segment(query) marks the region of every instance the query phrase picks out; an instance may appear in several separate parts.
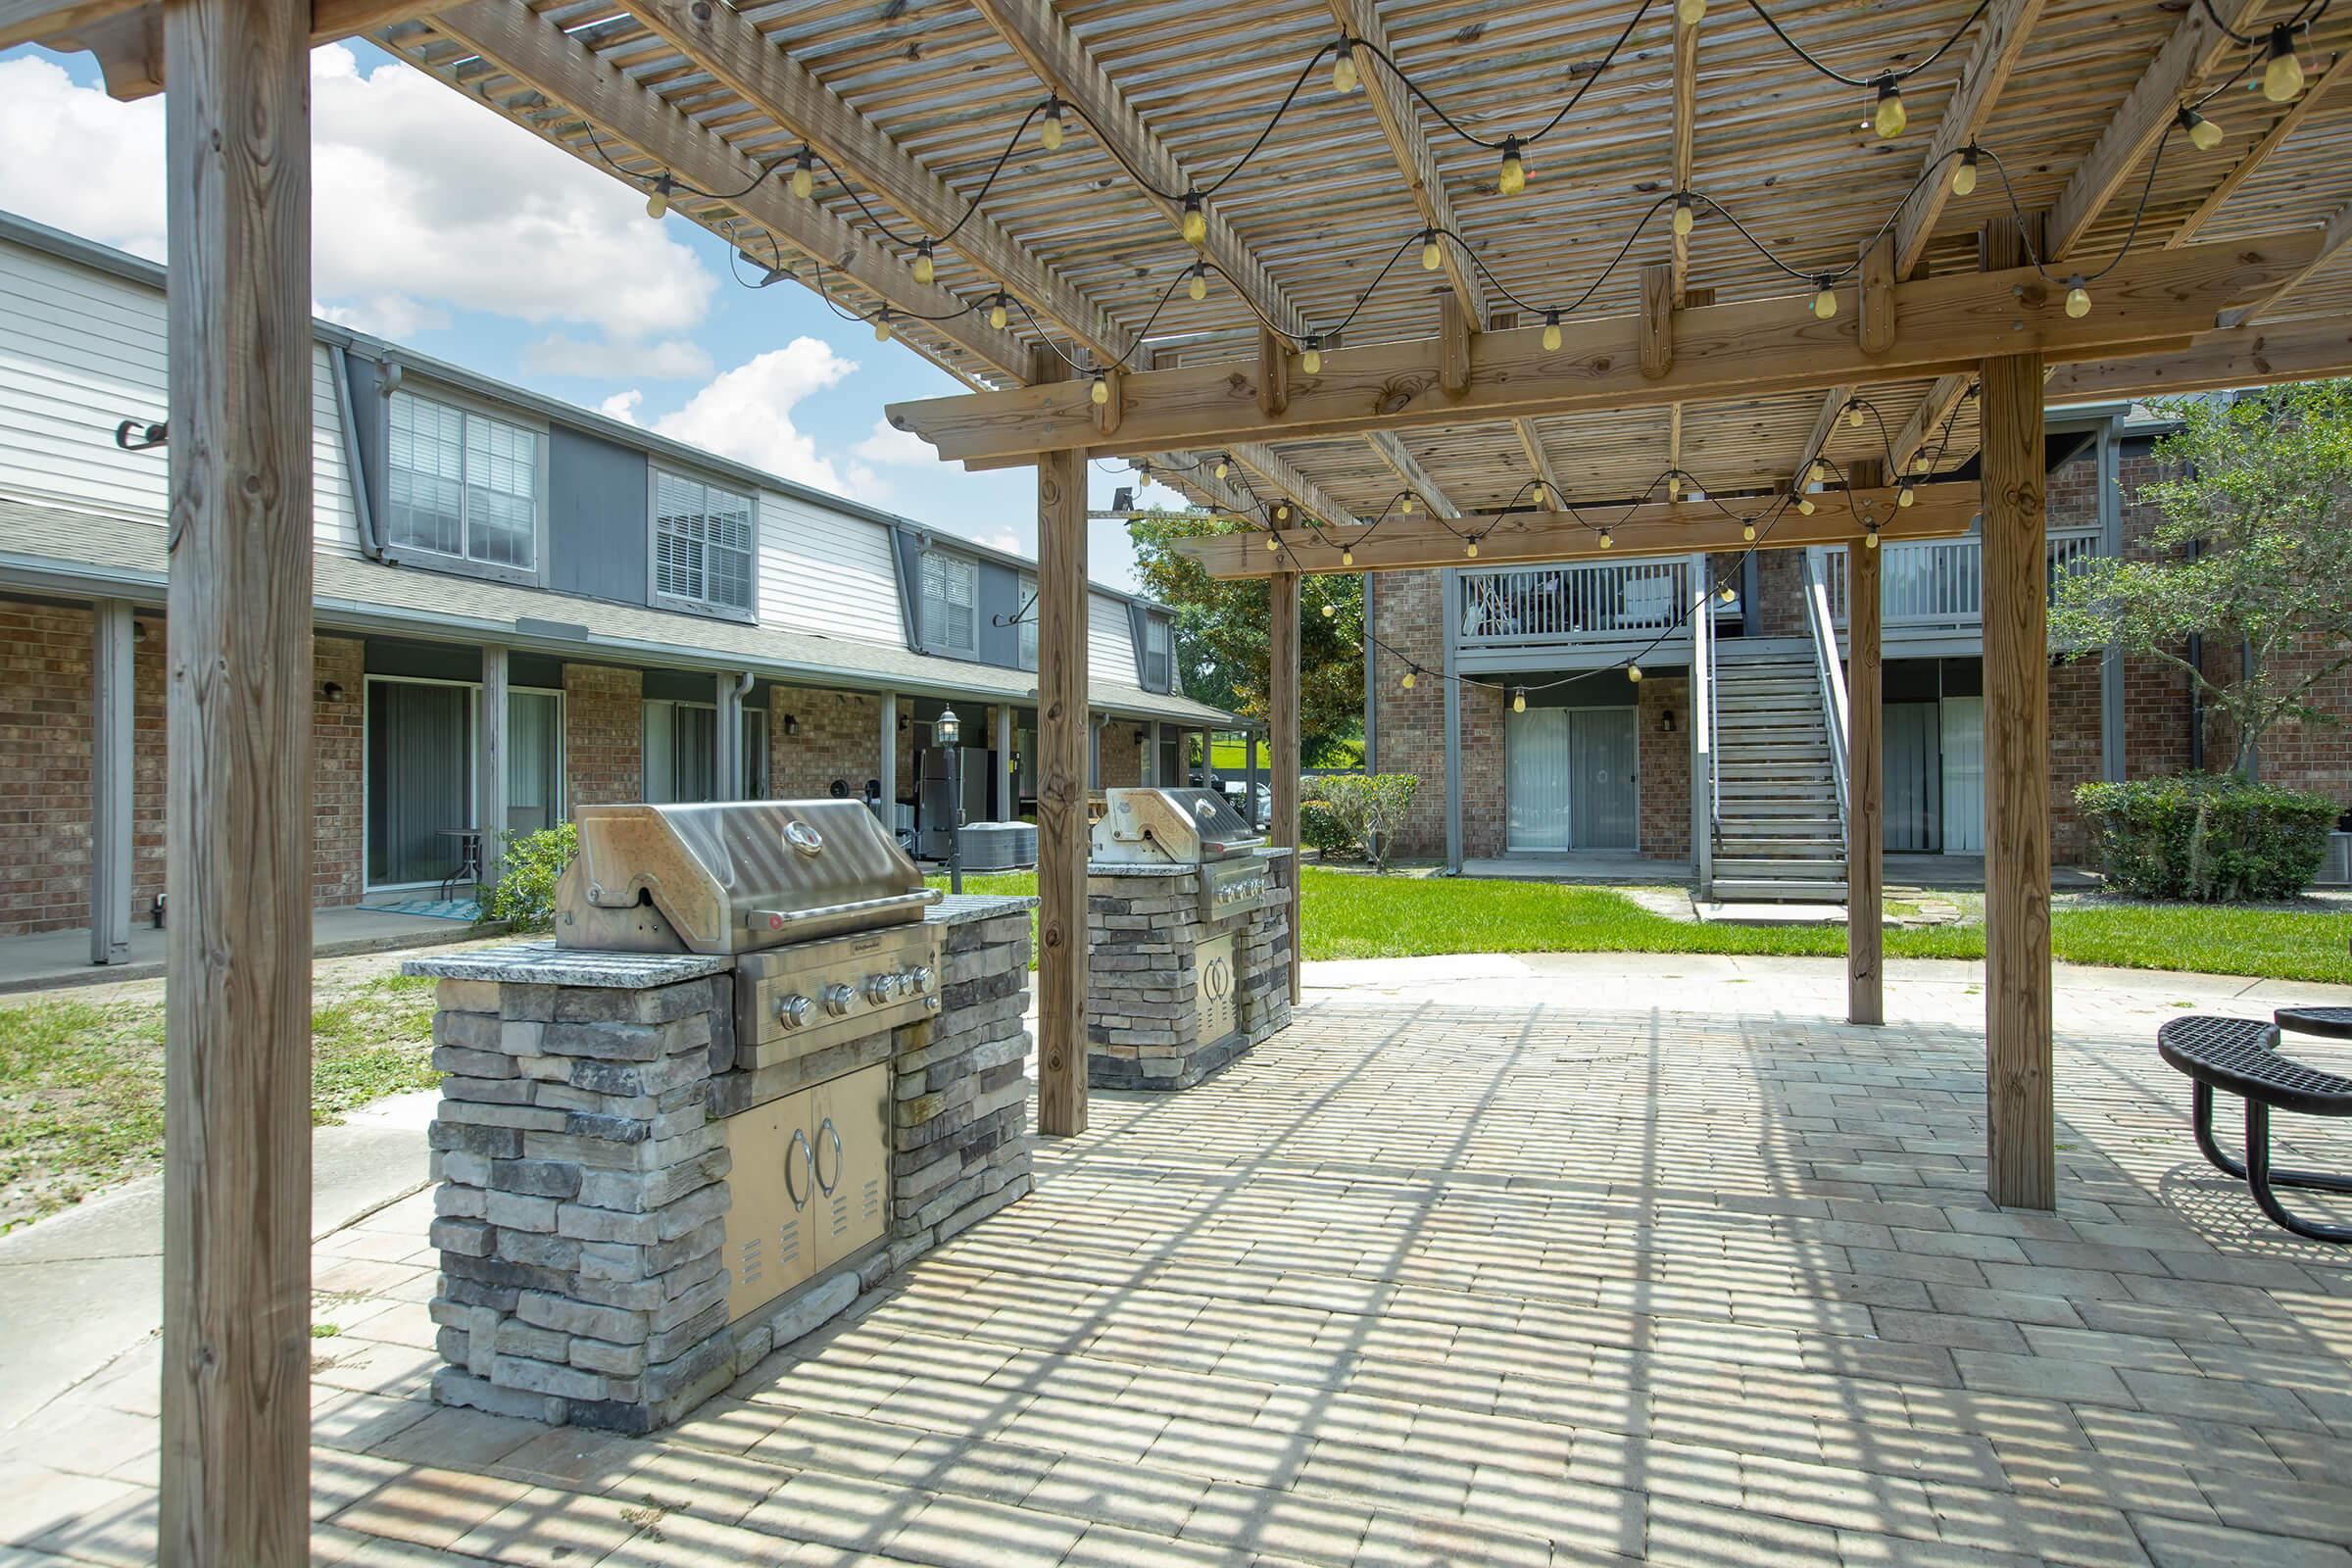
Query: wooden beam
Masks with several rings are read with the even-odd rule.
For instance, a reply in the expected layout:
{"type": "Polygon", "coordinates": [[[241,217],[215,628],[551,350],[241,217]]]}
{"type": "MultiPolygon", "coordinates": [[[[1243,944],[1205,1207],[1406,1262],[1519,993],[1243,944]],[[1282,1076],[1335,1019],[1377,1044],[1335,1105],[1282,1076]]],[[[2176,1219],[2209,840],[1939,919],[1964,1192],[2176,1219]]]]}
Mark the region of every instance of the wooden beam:
{"type": "Polygon", "coordinates": [[[293,1565],[309,1562],[312,865],[311,713],[313,562],[310,10],[301,0],[174,0],[165,13],[168,249],[169,478],[166,1101],[159,1560],[173,1564],[293,1565]]]}
{"type": "Polygon", "coordinates": [[[1668,264],[1647,264],[1641,269],[1641,326],[1639,351],[1641,374],[1649,379],[1658,379],[1670,371],[1674,357],[1674,307],[1672,267],[1668,264]]]}
{"type": "Polygon", "coordinates": [[[1956,156],[1980,137],[2042,12],[2044,0],[1997,0],[1989,9],[1957,87],[1944,108],[1923,163],[1921,183],[1903,200],[1894,223],[1894,275],[1899,279],[1910,277],[1922,261],[1951,195],[1949,175],[1956,156]]]}
{"type": "Polygon", "coordinates": [[[2305,91],[2254,145],[2166,240],[2167,249],[2189,242],[2195,235],[2284,142],[2291,138],[2323,101],[2328,88],[2342,78],[2345,56],[2338,54],[2311,79],[2305,91]]]}
{"type": "MultiPolygon", "coordinates": [[[[1268,551],[1265,532],[1254,530],[1174,542],[1176,551],[1200,562],[1212,577],[1230,581],[1300,572],[1343,574],[1464,565],[1464,533],[1477,534],[1480,565],[1607,559],[1617,560],[1718,551],[1770,550],[1860,541],[1868,520],[1877,520],[1886,541],[1965,535],[1981,508],[1978,485],[1955,482],[1916,486],[1914,507],[1899,509],[1894,488],[1827,493],[1811,517],[1786,508],[1760,526],[1758,540],[1744,541],[1742,519],[1724,511],[1743,503],[1666,502],[1568,513],[1516,514],[1446,524],[1394,517],[1369,530],[1326,530],[1320,542],[1303,530],[1281,529],[1282,550],[1268,551]],[[1605,525],[1612,546],[1601,547],[1598,532],[1605,525]],[[1352,564],[1343,564],[1342,552],[1353,552],[1352,564]]],[[[1749,502],[1760,515],[1767,503],[1749,502]]]]}
{"type": "MultiPolygon", "coordinates": [[[[165,71],[162,45],[163,6],[155,0],[84,0],[61,6],[53,0],[0,0],[0,50],[30,41],[61,52],[88,51],[97,58],[109,96],[133,102],[163,90],[165,71]]],[[[313,0],[310,9],[310,45],[316,47],[427,14],[433,0],[313,0]]]]}
{"type": "MultiPolygon", "coordinates": [[[[1695,81],[1698,27],[1695,21],[1684,22],[1677,6],[1673,27],[1672,85],[1671,91],[1673,118],[1671,160],[1674,191],[1678,194],[1691,190],[1694,170],[1695,81]]],[[[1690,236],[1671,230],[1666,296],[1670,306],[1678,309],[1686,305],[1689,282],[1690,236]]]]}
{"type": "Polygon", "coordinates": [[[1288,342],[1272,329],[1261,325],[1258,332],[1257,355],[1256,399],[1260,414],[1268,419],[1278,418],[1287,412],[1290,400],[1290,351],[1288,342]]]}
{"type": "Polygon", "coordinates": [[[1791,472],[1788,488],[1801,494],[1810,483],[1809,470],[1813,463],[1821,457],[1835,431],[1838,419],[1843,415],[1856,390],[1852,384],[1841,384],[1829,389],[1791,472]]]}
{"type": "Polygon", "coordinates": [[[1450,295],[1440,297],[1437,376],[1439,392],[1447,399],[1460,399],[1469,392],[1473,371],[1473,331],[1458,302],[1450,295]]]}
{"type": "Polygon", "coordinates": [[[1677,403],[1670,406],[1668,423],[1668,466],[1671,470],[1680,471],[1682,466],[1684,428],[1684,405],[1677,403]]]}
{"type": "Polygon", "coordinates": [[[94,965],[128,962],[131,913],[135,744],[134,621],[128,601],[99,600],[91,606],[93,701],[92,715],[90,867],[90,960],[94,965]]]}
{"type": "Polygon", "coordinates": [[[1555,504],[1565,496],[1553,469],[1535,419],[1523,417],[1512,420],[1513,427],[1530,466],[1545,488],[1547,499],[1555,504]]]}
{"type": "Polygon", "coordinates": [[[1939,376],[1890,443],[1889,457],[1897,476],[1911,472],[1927,446],[1939,438],[1954,408],[1976,382],[1973,374],[1955,372],[1939,376]]]}
{"type": "Polygon", "coordinates": [[[757,24],[728,6],[702,0],[632,0],[631,12],[640,22],[754,108],[817,148],[836,169],[881,192],[915,226],[935,238],[954,230],[953,246],[982,273],[1068,330],[1104,364],[1119,361],[1133,348],[1133,334],[1109,318],[1094,301],[982,213],[965,218],[969,202],[765,36],[757,24]]]}
{"type": "Polygon", "coordinates": [[[1255,443],[1239,443],[1230,450],[1235,461],[1281,496],[1285,497],[1309,517],[1340,527],[1361,526],[1361,519],[1334,499],[1270,447],[1255,443]]]}
{"type": "Polygon", "coordinates": [[[1438,517],[1452,518],[1461,516],[1461,509],[1451,500],[1395,432],[1377,431],[1366,434],[1365,440],[1397,476],[1405,488],[1415,494],[1438,517]]]}
{"type": "MultiPolygon", "coordinates": [[[[1422,128],[1420,108],[1393,74],[1359,53],[1357,61],[1364,91],[1423,223],[1430,228],[1454,233],[1461,232],[1442,175],[1422,128]]],[[[1441,243],[1442,270],[1468,319],[1482,330],[1491,323],[1491,314],[1484,283],[1455,243],[1441,243]]],[[[1396,55],[1372,0],[1328,0],[1329,10],[1343,30],[1394,59],[1396,55]]]]}
{"type": "MultiPolygon", "coordinates": [[[[2088,155],[2081,163],[2048,215],[2046,255],[2052,263],[2070,256],[2177,116],[2180,103],[2235,45],[2225,30],[2215,24],[2204,5],[2188,6],[2180,24],[2126,98],[2088,155]]],[[[2221,13],[2234,31],[2246,32],[2264,8],[2265,0],[2216,0],[2221,13]]]]}
{"type": "MultiPolygon", "coordinates": [[[[433,28],[555,104],[564,105],[700,189],[734,191],[752,184],[763,168],[556,26],[511,0],[474,0],[433,16],[433,28]]],[[[1009,333],[992,330],[981,313],[958,314],[962,302],[942,288],[915,283],[908,269],[815,202],[794,199],[779,181],[767,180],[728,205],[802,253],[909,316],[953,316],[952,319],[906,323],[906,336],[933,335],[969,354],[992,372],[1016,382],[1026,382],[1032,368],[1027,348],[1009,333]]],[[[584,161],[603,167],[594,152],[534,124],[541,134],[584,161]]]]}
{"type": "Polygon", "coordinates": [[[1299,851],[1299,798],[1301,754],[1300,588],[1298,576],[1287,573],[1269,583],[1270,649],[1269,654],[1269,724],[1272,759],[1272,824],[1268,839],[1273,846],[1289,849],[1290,941],[1289,991],[1294,1006],[1300,998],[1300,956],[1302,949],[1299,851]]]}
{"type": "MultiPolygon", "coordinates": [[[[1857,1025],[1877,1025],[1885,1022],[1883,987],[1883,847],[1884,843],[1883,685],[1881,643],[1883,549],[1850,546],[1845,553],[1847,575],[1848,804],[1846,844],[1848,1020],[1857,1025]]],[[[1876,488],[1885,482],[1880,460],[1863,460],[1853,464],[1848,475],[1857,487],[1876,488]]]]}
{"type": "MultiPolygon", "coordinates": [[[[1986,1054],[1987,1192],[1998,1204],[2038,1209],[2055,1207],[2050,926],[2050,808],[2042,362],[2029,353],[1984,360],[1982,369],[1984,686],[1986,890],[1986,1054]]],[[[2004,219],[1987,227],[1987,259],[1995,266],[2012,265],[2021,252],[2014,226],[2004,219]]]]}
{"type": "Polygon", "coordinates": [[[2346,206],[2335,214],[2322,231],[2318,253],[2289,278],[2267,291],[2261,299],[2251,304],[2223,311],[2217,318],[2217,326],[2226,330],[2253,324],[2276,313],[2292,293],[2337,258],[2348,243],[2352,243],[2352,206],[2346,206]]]}
{"type": "Polygon", "coordinates": [[[2319,248],[2319,231],[2306,230],[2221,245],[2132,255],[2102,282],[2100,307],[2081,318],[2065,316],[2061,289],[2029,268],[1917,279],[1895,286],[1896,309],[1911,326],[1883,357],[1862,355],[1851,316],[1823,320],[1792,310],[1785,297],[1688,309],[1678,317],[1676,362],[1664,377],[1642,377],[1638,362],[1639,316],[1600,317],[1566,329],[1560,351],[1544,351],[1535,327],[1468,336],[1477,374],[1463,395],[1447,395],[1442,341],[1428,338],[1326,352],[1321,373],[1296,388],[1282,416],[1266,416],[1251,394],[1249,368],[1221,363],[1141,372],[1130,378],[1130,404],[1118,442],[1100,442],[1084,388],[1047,387],[894,404],[887,410],[895,427],[920,434],[952,461],[1014,460],[1038,451],[1082,447],[1095,455],[1231,445],[1234,440],[1293,440],[1335,433],[1639,407],[1826,388],[1860,378],[1970,371],[1989,341],[2063,360],[2109,356],[2122,345],[2180,341],[2209,328],[2215,312],[2261,294],[2304,267],[2319,248]]]}
{"type": "Polygon", "coordinates": [[[2199,335],[2183,350],[2156,355],[2092,361],[2060,367],[2051,374],[2044,390],[2051,405],[2165,396],[2352,374],[2352,315],[2338,314],[2323,318],[2245,326],[2199,335]]]}
{"type": "MultiPolygon", "coordinates": [[[[1144,188],[1143,180],[1161,190],[1184,192],[1195,183],[1175,155],[1130,104],[1121,88],[1057,14],[1051,0],[972,0],[973,7],[1025,61],[1038,79],[1051,91],[1070,104],[1126,169],[1143,176],[1120,183],[1158,209],[1172,227],[1182,224],[1182,202],[1163,200],[1144,188]]],[[[1276,283],[1269,270],[1240,239],[1213,201],[1204,205],[1205,230],[1200,253],[1218,268],[1235,289],[1289,334],[1303,330],[1304,318],[1276,283]]]]}
{"type": "Polygon", "coordinates": [[[1865,355],[1884,355],[1893,347],[1897,328],[1897,316],[1893,294],[1895,276],[1892,237],[1884,235],[1862,252],[1859,278],[1860,346],[1865,355]]]}
{"type": "MultiPolygon", "coordinates": [[[[1038,690],[1039,952],[1038,962],[1039,1131],[1048,1137],[1083,1134],[1088,1124],[1088,1043],[1086,1027],[1090,758],[1094,736],[1088,713],[1088,612],[1086,466],[1077,454],[1049,453],[1039,460],[1038,690]]],[[[1036,373],[1041,381],[1057,368],[1041,346],[1036,373]]]]}

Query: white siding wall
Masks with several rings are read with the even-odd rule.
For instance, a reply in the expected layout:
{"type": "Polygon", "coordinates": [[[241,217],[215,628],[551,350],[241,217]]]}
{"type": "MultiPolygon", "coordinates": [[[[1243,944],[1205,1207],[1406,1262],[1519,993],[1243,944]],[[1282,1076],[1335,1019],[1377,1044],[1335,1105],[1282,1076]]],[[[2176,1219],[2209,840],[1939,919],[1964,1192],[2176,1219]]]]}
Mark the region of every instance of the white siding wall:
{"type": "MultiPolygon", "coordinates": [[[[115,445],[114,430],[120,419],[159,420],[167,416],[166,309],[161,291],[10,243],[0,242],[0,493],[65,508],[163,523],[168,506],[168,458],[165,449],[129,454],[115,445]]],[[[329,354],[322,346],[314,350],[315,526],[318,549],[356,555],[358,545],[329,354]]]]}
{"type": "Polygon", "coordinates": [[[1089,680],[1105,680],[1132,687],[1140,685],[1139,669],[1127,603],[1099,593],[1089,593],[1089,680]]]}
{"type": "Polygon", "coordinates": [[[903,646],[905,637],[889,529],[881,524],[832,512],[767,490],[760,496],[759,616],[762,624],[903,646]]]}

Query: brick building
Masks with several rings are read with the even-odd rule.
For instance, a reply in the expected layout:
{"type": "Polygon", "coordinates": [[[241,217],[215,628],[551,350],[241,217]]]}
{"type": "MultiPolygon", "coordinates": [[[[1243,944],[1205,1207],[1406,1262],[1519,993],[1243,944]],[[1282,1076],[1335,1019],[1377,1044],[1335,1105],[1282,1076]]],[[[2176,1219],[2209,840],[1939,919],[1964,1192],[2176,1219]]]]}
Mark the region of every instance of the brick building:
{"type": "MultiPolygon", "coordinates": [[[[314,891],[322,906],[431,898],[461,868],[468,839],[546,827],[585,803],[828,795],[863,796],[926,852],[944,851],[950,775],[931,724],[952,704],[963,721],[965,816],[1010,818],[1032,807],[1036,719],[1035,564],[322,322],[315,324],[314,891]]],[[[94,958],[108,959],[106,933],[152,913],[164,886],[167,449],[126,450],[116,429],[165,417],[165,316],[160,268],[0,215],[0,937],[95,924],[94,958]]],[[[1176,694],[1171,620],[1159,606],[1097,587],[1089,604],[1089,693],[1104,783],[1178,772],[1188,732],[1233,727],[1229,716],[1176,694]]]]}
{"type": "MultiPolygon", "coordinates": [[[[1367,669],[1367,738],[1372,766],[1424,779],[1398,852],[1476,870],[1657,861],[1661,872],[1696,871],[1725,896],[1841,897],[1840,787],[1831,756],[1832,684],[1815,655],[1813,583],[1835,635],[1843,635],[1844,555],[1837,549],[1400,572],[1367,578],[1375,639],[1367,669]],[[1716,718],[1706,735],[1690,733],[1693,631],[1684,608],[1702,582],[1731,593],[1710,595],[1712,651],[1704,669],[1716,718]],[[1706,854],[1693,861],[1693,823],[1703,824],[1706,854]]],[[[1983,667],[1977,538],[1888,544],[1882,559],[1886,849],[1895,854],[1973,855],[1983,853],[1983,667]]],[[[2159,660],[2099,657],[2051,661],[2049,683],[2054,860],[2080,864],[2092,849],[2072,796],[2079,783],[2230,765],[2232,742],[2199,706],[2184,672],[2159,660]]],[[[2142,409],[2053,410],[2048,418],[2048,533],[2052,572],[2085,554],[2147,553],[2157,511],[2138,497],[2158,471],[2152,448],[2163,427],[2142,409]]],[[[2264,738],[2261,776],[2328,795],[2352,808],[2352,732],[2286,723],[2264,738]]],[[[2352,678],[2337,678],[2318,705],[2352,714],[2352,678]]],[[[2207,646],[2197,652],[2216,672],[2237,650],[2207,646]]]]}

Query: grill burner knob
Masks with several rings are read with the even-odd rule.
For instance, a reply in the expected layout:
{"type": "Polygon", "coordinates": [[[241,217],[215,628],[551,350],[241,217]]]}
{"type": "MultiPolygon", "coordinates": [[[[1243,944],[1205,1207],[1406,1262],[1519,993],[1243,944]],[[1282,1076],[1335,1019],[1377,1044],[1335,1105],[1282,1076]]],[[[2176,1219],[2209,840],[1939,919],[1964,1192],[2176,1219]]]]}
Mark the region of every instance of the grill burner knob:
{"type": "Polygon", "coordinates": [[[838,983],[825,988],[821,998],[827,1010],[837,1016],[848,1014],[855,1001],[855,993],[848,984],[838,983]]]}
{"type": "Polygon", "coordinates": [[[868,977],[864,984],[864,994],[869,1004],[880,1005],[892,1000],[897,994],[900,984],[900,976],[888,973],[878,973],[868,977]]]}
{"type": "Polygon", "coordinates": [[[795,993],[777,1000],[775,1005],[777,1020],[787,1029],[797,1029],[805,1025],[811,1010],[811,1003],[807,996],[795,993]]]}
{"type": "Polygon", "coordinates": [[[918,965],[907,971],[905,978],[911,991],[916,994],[928,994],[933,986],[934,976],[930,966],[918,965]]]}

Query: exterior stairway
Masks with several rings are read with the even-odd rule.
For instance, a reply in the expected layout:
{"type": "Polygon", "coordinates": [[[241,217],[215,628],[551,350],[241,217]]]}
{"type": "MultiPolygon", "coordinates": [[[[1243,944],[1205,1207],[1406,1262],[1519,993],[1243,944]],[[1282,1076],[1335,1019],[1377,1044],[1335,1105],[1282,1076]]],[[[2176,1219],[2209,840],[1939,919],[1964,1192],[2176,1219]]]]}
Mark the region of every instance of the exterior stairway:
{"type": "Polygon", "coordinates": [[[1843,835],[1821,685],[1812,655],[1801,641],[1731,642],[1719,645],[1715,693],[1718,788],[1713,895],[1719,901],[1841,902],[1846,895],[1843,835]]]}

